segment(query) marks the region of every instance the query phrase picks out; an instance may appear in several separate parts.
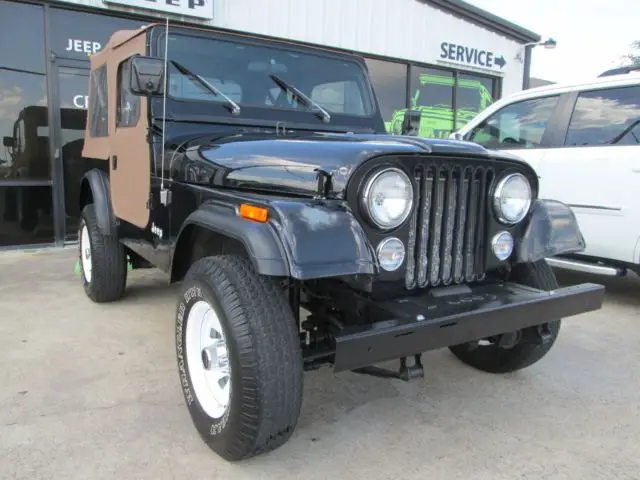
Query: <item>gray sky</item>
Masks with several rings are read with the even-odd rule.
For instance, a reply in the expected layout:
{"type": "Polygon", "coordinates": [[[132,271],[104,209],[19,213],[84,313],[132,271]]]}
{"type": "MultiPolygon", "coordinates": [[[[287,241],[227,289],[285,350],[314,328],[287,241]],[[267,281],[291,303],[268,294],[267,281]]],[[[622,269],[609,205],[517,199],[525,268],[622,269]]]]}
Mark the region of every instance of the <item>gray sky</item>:
{"type": "Polygon", "coordinates": [[[640,40],[640,0],[609,0],[596,2],[587,0],[466,0],[467,2],[535,32],[542,36],[544,40],[552,36],[558,43],[555,49],[547,50],[540,46],[533,48],[531,71],[532,76],[557,82],[583,80],[595,77],[603,71],[620,65],[622,55],[630,51],[629,44],[635,40],[640,40]]]}

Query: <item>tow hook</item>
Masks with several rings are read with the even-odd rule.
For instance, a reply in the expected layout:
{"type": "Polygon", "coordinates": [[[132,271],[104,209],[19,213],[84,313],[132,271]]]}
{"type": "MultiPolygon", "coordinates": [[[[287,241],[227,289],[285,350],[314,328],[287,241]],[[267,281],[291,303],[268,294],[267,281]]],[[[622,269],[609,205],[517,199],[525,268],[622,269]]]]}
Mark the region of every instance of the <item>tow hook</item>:
{"type": "Polygon", "coordinates": [[[521,331],[516,331],[507,333],[501,335],[498,343],[499,347],[503,349],[510,349],[516,346],[519,342],[522,337],[521,331]]]}
{"type": "Polygon", "coordinates": [[[526,343],[532,343],[538,345],[544,345],[548,343],[552,340],[553,336],[550,327],[550,323],[545,323],[539,325],[527,328],[522,331],[522,341],[526,343]]]}

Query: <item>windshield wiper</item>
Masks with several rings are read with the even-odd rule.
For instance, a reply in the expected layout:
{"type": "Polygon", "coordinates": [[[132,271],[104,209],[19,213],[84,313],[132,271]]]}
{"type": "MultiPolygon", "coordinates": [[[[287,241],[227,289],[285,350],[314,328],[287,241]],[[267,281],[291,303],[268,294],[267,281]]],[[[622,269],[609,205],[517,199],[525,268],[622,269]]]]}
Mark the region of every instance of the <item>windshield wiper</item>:
{"type": "Polygon", "coordinates": [[[303,101],[304,104],[308,107],[314,106],[318,111],[316,112],[320,118],[325,122],[323,123],[329,123],[331,118],[330,114],[320,105],[307,96],[293,85],[289,84],[275,74],[270,74],[269,77],[279,86],[285,91],[291,92],[293,94],[303,101]]]}
{"type": "Polygon", "coordinates": [[[211,84],[201,76],[191,71],[184,66],[173,60],[169,60],[182,74],[187,76],[198,81],[202,85],[215,95],[223,97],[225,99],[233,114],[240,114],[240,109],[239,105],[211,84]]]}

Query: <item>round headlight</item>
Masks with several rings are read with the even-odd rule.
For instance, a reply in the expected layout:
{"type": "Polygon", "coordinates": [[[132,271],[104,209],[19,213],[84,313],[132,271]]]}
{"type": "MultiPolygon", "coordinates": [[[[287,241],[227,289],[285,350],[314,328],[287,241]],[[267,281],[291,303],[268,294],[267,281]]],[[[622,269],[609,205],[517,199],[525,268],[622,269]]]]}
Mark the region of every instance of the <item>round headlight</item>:
{"type": "Polygon", "coordinates": [[[394,168],[388,168],[375,173],[367,182],[365,186],[362,199],[364,210],[374,224],[383,229],[391,229],[399,226],[408,218],[413,205],[413,188],[410,178],[401,170],[394,168]]]}
{"type": "Polygon", "coordinates": [[[377,251],[378,260],[382,269],[389,271],[396,271],[402,264],[405,257],[405,248],[403,243],[398,239],[394,237],[385,238],[378,246],[377,251]]]}
{"type": "Polygon", "coordinates": [[[492,239],[491,244],[493,252],[496,257],[497,258],[502,261],[506,260],[511,254],[513,252],[514,242],[512,235],[509,232],[503,231],[496,234],[492,239]]]}
{"type": "Polygon", "coordinates": [[[508,175],[499,182],[494,193],[494,209],[499,221],[509,224],[513,224],[522,220],[528,211],[531,204],[532,194],[530,183],[522,174],[517,173],[508,175]]]}

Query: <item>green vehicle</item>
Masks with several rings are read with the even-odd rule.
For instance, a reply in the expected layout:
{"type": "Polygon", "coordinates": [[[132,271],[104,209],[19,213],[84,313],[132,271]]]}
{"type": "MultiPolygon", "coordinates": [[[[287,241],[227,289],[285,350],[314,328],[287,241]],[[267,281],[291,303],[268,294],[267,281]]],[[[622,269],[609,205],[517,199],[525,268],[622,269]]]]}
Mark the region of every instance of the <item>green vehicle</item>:
{"type": "MultiPolygon", "coordinates": [[[[431,74],[422,74],[419,78],[420,86],[415,91],[411,99],[411,109],[421,111],[421,119],[418,136],[433,138],[447,138],[454,129],[454,117],[451,105],[442,103],[443,99],[451,98],[451,90],[454,86],[454,78],[449,76],[443,76],[431,74]]],[[[456,98],[457,104],[457,124],[456,128],[460,128],[468,122],[493,102],[491,94],[480,80],[466,79],[459,79],[456,98]]],[[[407,108],[394,111],[391,121],[385,121],[385,127],[389,133],[397,134],[401,132],[403,119],[407,108]]]]}

